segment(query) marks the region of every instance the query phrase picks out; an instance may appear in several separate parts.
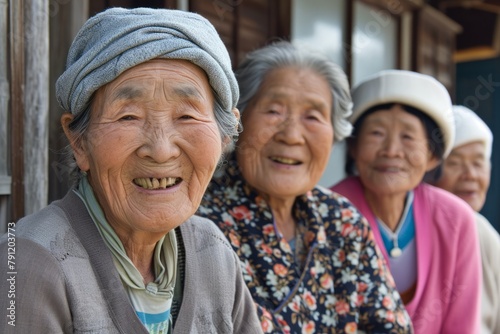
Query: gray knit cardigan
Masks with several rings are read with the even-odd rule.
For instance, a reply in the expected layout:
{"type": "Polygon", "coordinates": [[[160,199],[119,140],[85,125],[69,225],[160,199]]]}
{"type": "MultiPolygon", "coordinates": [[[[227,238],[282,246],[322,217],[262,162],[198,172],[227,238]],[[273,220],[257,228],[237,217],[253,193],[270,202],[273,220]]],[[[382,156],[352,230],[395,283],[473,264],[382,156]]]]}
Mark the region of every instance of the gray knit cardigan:
{"type": "MultiPolygon", "coordinates": [[[[38,213],[25,217],[17,223],[14,231],[0,238],[0,311],[0,333],[148,333],[133,310],[113,262],[112,256],[91,219],[82,200],[71,190],[62,200],[54,202],[38,213]]],[[[219,229],[209,220],[194,216],[180,226],[177,234],[181,239],[179,253],[185,255],[180,261],[182,276],[182,301],[176,299],[174,333],[262,333],[251,297],[242,278],[239,261],[219,229]]]]}

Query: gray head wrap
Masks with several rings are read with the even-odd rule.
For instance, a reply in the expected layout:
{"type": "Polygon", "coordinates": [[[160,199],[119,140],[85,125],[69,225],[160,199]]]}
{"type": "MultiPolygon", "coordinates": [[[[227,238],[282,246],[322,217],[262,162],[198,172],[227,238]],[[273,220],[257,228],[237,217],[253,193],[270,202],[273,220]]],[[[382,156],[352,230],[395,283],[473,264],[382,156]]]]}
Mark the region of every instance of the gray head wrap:
{"type": "Polygon", "coordinates": [[[92,95],[98,88],[112,81],[124,71],[154,58],[177,59],[188,60],[203,69],[207,74],[211,85],[226,112],[235,107],[239,97],[239,90],[231,66],[231,62],[225,46],[212,24],[198,14],[176,10],[141,8],[132,9],[112,8],[98,14],[87,21],[77,35],[69,51],[66,70],[56,82],[56,96],[62,108],[76,115],[87,106],[92,95]]]}

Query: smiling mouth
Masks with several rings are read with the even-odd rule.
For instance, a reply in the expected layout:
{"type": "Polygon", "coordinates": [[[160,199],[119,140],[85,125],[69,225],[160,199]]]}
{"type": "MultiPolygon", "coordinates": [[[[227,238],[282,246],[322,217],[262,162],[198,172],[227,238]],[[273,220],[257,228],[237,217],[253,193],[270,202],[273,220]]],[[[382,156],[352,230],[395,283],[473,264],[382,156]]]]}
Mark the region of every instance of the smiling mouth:
{"type": "Polygon", "coordinates": [[[470,196],[474,196],[476,193],[476,191],[458,191],[456,194],[459,196],[470,197],[470,196]]]}
{"type": "Polygon", "coordinates": [[[176,185],[180,183],[183,179],[174,177],[156,178],[152,177],[150,178],[137,178],[133,180],[133,183],[140,187],[145,188],[143,189],[153,190],[166,189],[176,185]]]}
{"type": "Polygon", "coordinates": [[[401,171],[401,168],[397,167],[381,167],[377,168],[379,171],[389,173],[397,173],[401,171]]]}
{"type": "Polygon", "coordinates": [[[280,157],[270,157],[271,160],[275,162],[282,163],[280,164],[293,165],[299,165],[303,162],[297,160],[288,158],[280,157]]]}

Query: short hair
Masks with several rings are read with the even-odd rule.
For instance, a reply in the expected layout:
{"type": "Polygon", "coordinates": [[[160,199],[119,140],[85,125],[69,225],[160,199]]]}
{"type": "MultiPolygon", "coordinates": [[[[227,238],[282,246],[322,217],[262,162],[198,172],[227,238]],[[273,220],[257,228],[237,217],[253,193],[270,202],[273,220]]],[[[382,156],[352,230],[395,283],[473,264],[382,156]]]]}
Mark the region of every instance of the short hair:
{"type": "Polygon", "coordinates": [[[273,70],[286,67],[295,67],[309,69],[321,76],[327,81],[331,91],[333,101],[331,113],[331,120],[334,130],[334,137],[336,141],[340,141],[351,134],[352,126],[347,119],[352,112],[352,102],[349,84],[346,74],[337,64],[327,58],[323,55],[302,49],[296,47],[289,42],[279,41],[256,50],[247,55],[235,72],[240,91],[240,99],[238,105],[239,112],[244,113],[248,104],[257,93],[266,75],[273,70]]]}

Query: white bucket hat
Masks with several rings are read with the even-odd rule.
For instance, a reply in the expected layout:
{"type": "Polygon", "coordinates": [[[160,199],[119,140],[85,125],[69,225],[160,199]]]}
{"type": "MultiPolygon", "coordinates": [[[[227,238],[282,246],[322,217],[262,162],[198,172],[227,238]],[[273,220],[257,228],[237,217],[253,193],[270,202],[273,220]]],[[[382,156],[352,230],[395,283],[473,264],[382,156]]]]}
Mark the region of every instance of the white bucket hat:
{"type": "Polygon", "coordinates": [[[456,133],[453,148],[454,149],[462,145],[478,141],[484,143],[485,147],[485,158],[490,161],[492,150],[493,136],[492,132],[485,122],[473,111],[463,106],[453,106],[456,133]]]}
{"type": "Polygon", "coordinates": [[[410,106],[419,110],[434,120],[442,132],[444,143],[444,158],[448,155],[452,148],[455,136],[455,130],[451,99],[447,90],[442,84],[433,77],[415,72],[403,70],[383,70],[367,78],[353,88],[352,92],[353,104],[353,113],[349,120],[352,124],[369,109],[378,105],[390,103],[398,103],[410,106]]]}

